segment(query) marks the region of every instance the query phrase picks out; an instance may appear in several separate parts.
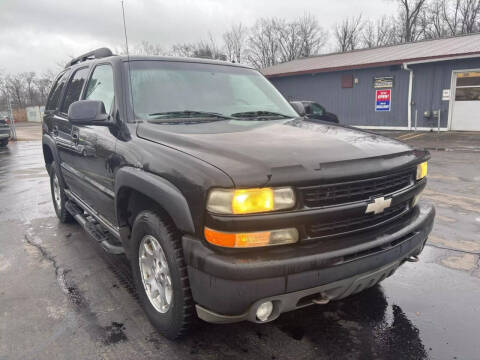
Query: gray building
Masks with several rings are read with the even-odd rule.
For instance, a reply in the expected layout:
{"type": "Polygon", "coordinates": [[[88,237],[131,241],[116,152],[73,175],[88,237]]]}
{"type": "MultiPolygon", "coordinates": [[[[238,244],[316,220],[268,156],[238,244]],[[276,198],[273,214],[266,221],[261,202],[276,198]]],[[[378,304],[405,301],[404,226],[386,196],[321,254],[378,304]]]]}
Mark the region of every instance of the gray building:
{"type": "Polygon", "coordinates": [[[480,131],[480,34],[419,42],[378,48],[358,50],[346,53],[324,55],[302,59],[276,65],[262,70],[263,74],[290,100],[311,100],[323,105],[327,110],[338,115],[341,123],[366,128],[376,129],[409,130],[413,129],[424,130],[437,129],[440,116],[440,130],[473,130],[480,131]]]}

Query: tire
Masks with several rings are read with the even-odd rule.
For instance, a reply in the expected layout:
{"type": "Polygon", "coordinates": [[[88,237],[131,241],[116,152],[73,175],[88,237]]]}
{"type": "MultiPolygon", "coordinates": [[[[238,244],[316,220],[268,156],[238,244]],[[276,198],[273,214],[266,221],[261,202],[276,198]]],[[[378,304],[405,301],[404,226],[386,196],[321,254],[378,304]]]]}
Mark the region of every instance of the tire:
{"type": "Polygon", "coordinates": [[[71,214],[67,210],[65,206],[67,199],[65,193],[63,184],[60,180],[58,176],[58,172],[57,167],[54,161],[50,166],[50,182],[52,199],[55,211],[57,216],[62,223],[70,223],[74,220],[71,214]]]}
{"type": "Polygon", "coordinates": [[[141,305],[153,326],[163,335],[167,338],[173,340],[185,335],[191,327],[194,320],[194,305],[190,290],[185,262],[183,256],[180,234],[172,223],[155,211],[148,210],[139,213],[134,221],[131,240],[131,262],[133,277],[141,305]],[[157,275],[146,278],[149,271],[152,256],[159,259],[155,268],[150,274],[154,273],[157,275]],[[164,262],[169,266],[165,269],[164,262]]]}
{"type": "Polygon", "coordinates": [[[6,147],[8,144],[8,139],[6,140],[1,140],[0,143],[0,147],[6,147]]]}

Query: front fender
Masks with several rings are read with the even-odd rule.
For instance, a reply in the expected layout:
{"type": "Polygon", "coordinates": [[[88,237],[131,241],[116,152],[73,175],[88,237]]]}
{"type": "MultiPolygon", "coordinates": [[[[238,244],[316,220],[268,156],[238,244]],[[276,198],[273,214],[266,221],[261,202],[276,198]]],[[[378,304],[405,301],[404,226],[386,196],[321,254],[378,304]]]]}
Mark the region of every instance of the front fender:
{"type": "Polygon", "coordinates": [[[145,171],[141,169],[130,167],[123,167],[117,171],[115,179],[115,207],[118,218],[119,210],[119,194],[122,188],[129,188],[136,191],[153,200],[161,206],[170,216],[179,230],[185,233],[191,234],[196,233],[189,206],[186,199],[178,188],[170,182],[159,176],[145,171]]]}

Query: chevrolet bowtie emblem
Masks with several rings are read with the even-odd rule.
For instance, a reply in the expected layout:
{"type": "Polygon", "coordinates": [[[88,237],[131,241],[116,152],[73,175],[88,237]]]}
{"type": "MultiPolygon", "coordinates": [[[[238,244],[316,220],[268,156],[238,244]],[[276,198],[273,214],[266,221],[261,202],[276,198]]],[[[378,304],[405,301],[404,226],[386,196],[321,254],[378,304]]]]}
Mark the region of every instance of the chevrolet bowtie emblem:
{"type": "Polygon", "coordinates": [[[377,197],[379,198],[375,198],[373,202],[368,204],[368,205],[365,212],[366,214],[371,213],[378,214],[383,213],[386,208],[390,207],[392,198],[386,199],[383,197],[377,197]]]}

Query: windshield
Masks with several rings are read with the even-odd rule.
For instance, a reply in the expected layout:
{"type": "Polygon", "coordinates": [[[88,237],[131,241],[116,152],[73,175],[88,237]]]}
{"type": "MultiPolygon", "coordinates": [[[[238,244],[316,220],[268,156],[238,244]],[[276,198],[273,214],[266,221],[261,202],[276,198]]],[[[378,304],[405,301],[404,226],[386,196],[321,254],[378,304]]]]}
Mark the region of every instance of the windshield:
{"type": "Polygon", "coordinates": [[[225,65],[160,61],[132,61],[130,65],[133,103],[136,118],[157,120],[176,118],[208,118],[212,120],[223,120],[233,118],[251,119],[256,117],[264,119],[278,119],[298,116],[289,104],[270,82],[255,70],[225,65]]]}

